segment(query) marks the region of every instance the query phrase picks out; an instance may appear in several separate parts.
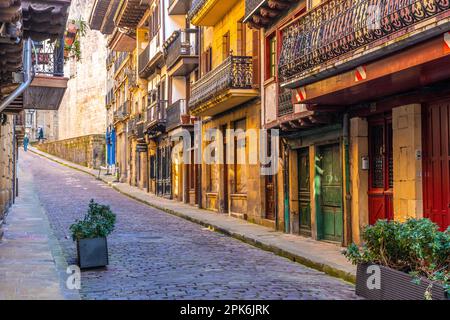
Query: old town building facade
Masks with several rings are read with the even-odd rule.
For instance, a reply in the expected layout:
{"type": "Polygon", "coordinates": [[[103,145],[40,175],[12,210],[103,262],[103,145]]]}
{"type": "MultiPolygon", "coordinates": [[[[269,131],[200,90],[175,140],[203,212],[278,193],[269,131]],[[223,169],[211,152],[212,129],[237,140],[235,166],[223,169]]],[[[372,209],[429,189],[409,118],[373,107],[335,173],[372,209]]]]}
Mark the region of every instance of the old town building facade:
{"type": "MultiPolygon", "coordinates": [[[[199,0],[105,1],[97,0],[93,10],[98,21],[91,21],[91,26],[107,35],[111,52],[108,65],[113,67],[110,91],[105,100],[113,115],[109,125],[115,133],[115,160],[121,180],[151,193],[268,226],[286,232],[345,245],[359,241],[362,228],[381,219],[404,220],[411,217],[428,217],[444,229],[450,224],[449,140],[450,112],[447,100],[450,76],[444,66],[450,56],[450,3],[444,0],[416,1],[375,1],[199,0]],[[249,159],[260,151],[260,129],[272,130],[274,137],[279,132],[277,171],[270,175],[262,175],[264,166],[258,160],[252,163],[249,159]],[[245,132],[244,136],[229,134],[230,130],[245,132]],[[188,152],[189,163],[182,162],[184,152],[188,152]],[[180,148],[188,140],[189,151],[180,148]],[[257,131],[256,139],[247,132],[257,131]],[[194,133],[201,133],[201,140],[197,140],[194,133]]],[[[267,140],[264,147],[270,149],[272,139],[267,140]]]]}
{"type": "Polygon", "coordinates": [[[21,0],[13,1],[0,1],[1,10],[0,15],[0,74],[0,239],[2,234],[1,228],[8,210],[18,193],[18,179],[17,170],[18,148],[25,134],[25,110],[54,110],[58,109],[67,86],[68,79],[64,77],[63,62],[64,46],[60,45],[66,25],[70,0],[54,0],[51,5],[45,1],[35,0],[31,1],[21,0]]]}

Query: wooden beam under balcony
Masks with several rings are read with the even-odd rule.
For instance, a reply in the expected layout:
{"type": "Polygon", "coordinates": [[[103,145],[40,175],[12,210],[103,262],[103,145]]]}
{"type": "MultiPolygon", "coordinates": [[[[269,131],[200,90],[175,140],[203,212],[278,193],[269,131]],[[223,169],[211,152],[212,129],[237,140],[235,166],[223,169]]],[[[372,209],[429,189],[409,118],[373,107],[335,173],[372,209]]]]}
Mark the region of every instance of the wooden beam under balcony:
{"type": "Polygon", "coordinates": [[[59,108],[67,88],[67,83],[69,79],[65,77],[61,77],[44,75],[36,75],[28,89],[24,92],[23,99],[23,103],[24,109],[51,110],[58,110],[59,108]]]}
{"type": "Polygon", "coordinates": [[[268,26],[274,23],[276,18],[281,16],[283,12],[297,5],[299,1],[297,0],[246,0],[246,6],[244,22],[248,23],[252,28],[263,28],[268,26]]]}
{"type": "Polygon", "coordinates": [[[144,15],[148,7],[147,1],[137,0],[126,0],[122,1],[114,20],[117,27],[126,28],[133,30],[136,28],[144,15]]]}
{"type": "Polygon", "coordinates": [[[195,116],[213,116],[221,113],[231,109],[242,104],[251,100],[259,96],[259,90],[255,89],[230,89],[223,92],[223,93],[211,98],[209,101],[191,110],[191,114],[195,116]]]}
{"type": "Polygon", "coordinates": [[[121,32],[117,27],[109,38],[108,41],[108,46],[112,51],[123,52],[131,52],[135,49],[136,45],[136,41],[131,35],[121,32]]]}

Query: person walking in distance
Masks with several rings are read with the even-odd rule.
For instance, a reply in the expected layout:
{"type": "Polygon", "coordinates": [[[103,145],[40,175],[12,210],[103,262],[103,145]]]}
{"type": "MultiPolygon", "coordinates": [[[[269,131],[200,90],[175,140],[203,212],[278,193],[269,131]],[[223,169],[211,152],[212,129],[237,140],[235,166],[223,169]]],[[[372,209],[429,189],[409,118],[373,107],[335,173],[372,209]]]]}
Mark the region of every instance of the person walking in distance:
{"type": "Polygon", "coordinates": [[[27,136],[26,134],[23,140],[23,144],[24,150],[26,153],[28,149],[29,139],[28,134],[27,136]]]}

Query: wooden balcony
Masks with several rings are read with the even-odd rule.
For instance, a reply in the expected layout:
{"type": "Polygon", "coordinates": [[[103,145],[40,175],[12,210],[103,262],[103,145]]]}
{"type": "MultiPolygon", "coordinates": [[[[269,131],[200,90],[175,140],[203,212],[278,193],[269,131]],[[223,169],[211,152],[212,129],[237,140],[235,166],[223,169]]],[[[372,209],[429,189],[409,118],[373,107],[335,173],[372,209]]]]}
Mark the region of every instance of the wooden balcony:
{"type": "Polygon", "coordinates": [[[191,0],[170,0],[169,3],[168,11],[169,15],[186,15],[188,12],[191,5],[191,0]]]}
{"type": "Polygon", "coordinates": [[[114,30],[114,16],[120,4],[120,0],[95,0],[91,12],[89,20],[89,25],[92,30],[99,30],[103,34],[111,34],[114,30]]]}
{"type": "Polygon", "coordinates": [[[146,47],[143,52],[139,53],[138,64],[138,69],[139,77],[143,78],[143,79],[147,78],[154,73],[157,69],[162,67],[164,63],[164,55],[160,48],[158,41],[159,36],[155,36],[146,47]]]}
{"type": "Polygon", "coordinates": [[[167,110],[167,132],[181,126],[189,126],[193,124],[192,118],[187,111],[187,104],[185,99],[180,99],[169,106],[167,110]]]}
{"type": "Polygon", "coordinates": [[[48,110],[58,110],[67,88],[68,78],[64,77],[64,46],[60,45],[61,39],[53,42],[49,41],[35,42],[32,60],[35,67],[35,76],[29,88],[27,88],[23,95],[23,105],[24,109],[48,110]]]}
{"type": "Polygon", "coordinates": [[[136,124],[136,136],[137,140],[141,142],[145,141],[145,122],[141,119],[140,118],[136,124]]]}
{"type": "Polygon", "coordinates": [[[220,113],[253,99],[259,95],[259,90],[255,89],[253,82],[253,72],[252,57],[240,56],[230,56],[219,66],[204,76],[192,86],[189,106],[191,114],[195,116],[212,116],[220,113]]]}
{"type": "Polygon", "coordinates": [[[245,15],[244,22],[249,23],[252,27],[256,28],[260,28],[267,27],[274,23],[276,18],[280,16],[283,12],[287,10],[293,6],[298,4],[299,0],[245,0],[245,15]]]}
{"type": "Polygon", "coordinates": [[[191,8],[188,14],[188,18],[190,19],[192,24],[198,26],[213,26],[217,24],[234,6],[239,0],[193,0],[191,8]]]}
{"type": "Polygon", "coordinates": [[[166,64],[168,69],[169,75],[176,76],[185,76],[192,72],[199,65],[199,56],[197,50],[197,41],[198,29],[187,29],[175,31],[169,39],[165,42],[164,47],[166,64]]]}
{"type": "Polygon", "coordinates": [[[166,109],[168,104],[166,100],[158,100],[150,105],[147,109],[147,114],[146,129],[149,133],[151,137],[152,136],[165,131],[166,127],[166,109]]]}
{"type": "Polygon", "coordinates": [[[436,22],[448,18],[450,11],[449,0],[431,0],[427,1],[415,0],[362,0],[357,2],[350,0],[337,1],[333,0],[328,0],[298,18],[289,24],[282,31],[282,49],[279,62],[279,74],[283,86],[293,88],[308,84],[340,73],[404,49],[411,45],[430,39],[443,33],[449,29],[448,22],[437,27],[436,22]]]}

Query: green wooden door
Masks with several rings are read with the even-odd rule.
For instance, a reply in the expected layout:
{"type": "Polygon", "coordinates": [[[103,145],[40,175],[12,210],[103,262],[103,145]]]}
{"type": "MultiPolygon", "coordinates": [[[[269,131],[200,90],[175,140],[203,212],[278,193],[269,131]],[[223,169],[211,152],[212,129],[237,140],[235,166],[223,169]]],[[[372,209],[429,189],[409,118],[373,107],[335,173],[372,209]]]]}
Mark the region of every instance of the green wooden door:
{"type": "Polygon", "coordinates": [[[298,172],[299,208],[299,213],[300,233],[309,236],[311,235],[311,213],[310,180],[309,150],[308,148],[303,148],[298,151],[298,172]]]}
{"type": "Polygon", "coordinates": [[[316,169],[320,177],[319,208],[318,212],[320,224],[317,226],[323,230],[318,230],[319,235],[325,240],[338,241],[342,241],[343,231],[343,217],[342,184],[342,172],[339,143],[325,146],[319,148],[319,168],[316,169]]]}

